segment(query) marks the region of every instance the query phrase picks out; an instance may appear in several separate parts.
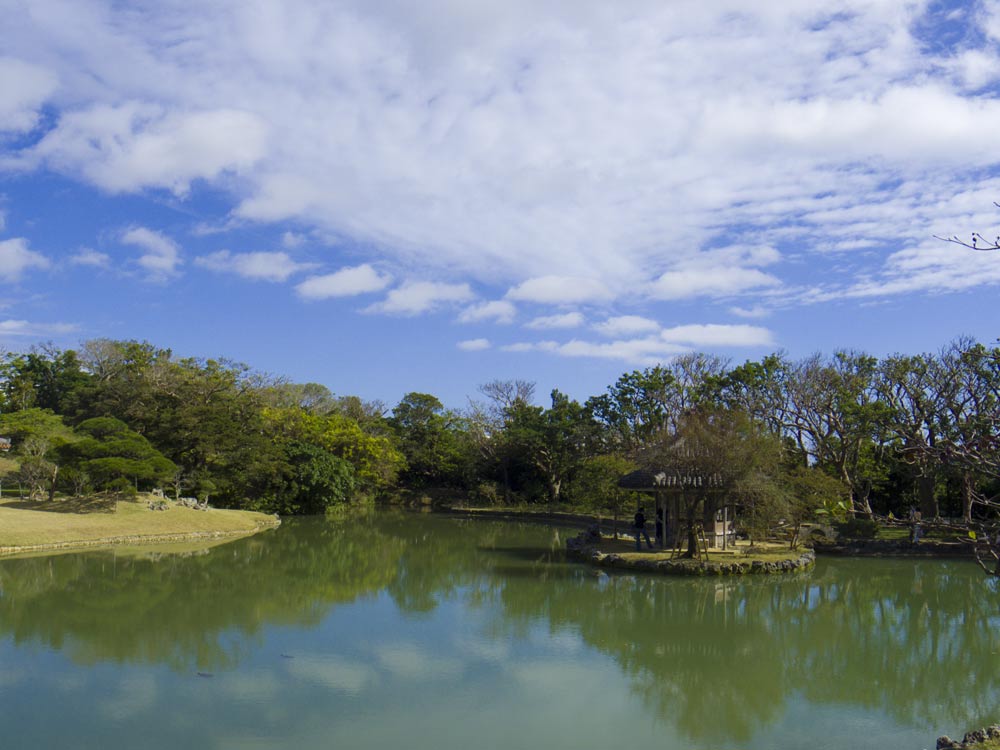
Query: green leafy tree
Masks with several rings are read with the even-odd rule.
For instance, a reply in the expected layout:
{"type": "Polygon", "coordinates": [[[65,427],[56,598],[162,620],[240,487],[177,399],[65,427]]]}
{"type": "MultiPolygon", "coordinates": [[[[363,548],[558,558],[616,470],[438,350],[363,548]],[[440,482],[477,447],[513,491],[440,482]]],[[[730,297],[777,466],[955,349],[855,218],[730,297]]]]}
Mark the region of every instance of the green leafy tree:
{"type": "Polygon", "coordinates": [[[598,428],[588,409],[558,391],[553,389],[551,407],[547,409],[517,402],[509,411],[506,429],[512,444],[519,453],[538,473],[547,491],[547,497],[550,502],[559,502],[563,485],[587,456],[596,453],[598,446],[598,428]]]}
{"type": "Polygon", "coordinates": [[[0,366],[0,380],[5,410],[10,411],[32,408],[46,409],[63,415],[69,410],[79,391],[89,383],[89,376],[83,371],[76,352],[72,350],[59,350],[51,343],[31,348],[26,354],[8,354],[0,366]]]}
{"type": "Polygon", "coordinates": [[[465,458],[461,436],[464,421],[458,414],[445,410],[442,403],[433,395],[413,392],[406,395],[393,410],[390,422],[397,434],[400,449],[406,460],[406,467],[400,478],[403,483],[410,486],[457,486],[463,483],[465,458]]]}
{"type": "Polygon", "coordinates": [[[687,557],[697,556],[697,525],[699,520],[713,517],[720,502],[725,498],[742,506],[742,522],[759,536],[772,527],[787,513],[788,497],[780,482],[783,456],[781,441],[764,431],[742,412],[725,409],[711,409],[706,406],[689,411],[678,420],[676,430],[662,432],[641,455],[639,463],[674,474],[683,486],[682,509],[686,519],[687,557]]]}
{"type": "Polygon", "coordinates": [[[321,513],[330,507],[348,502],[352,496],[356,485],[354,468],[349,462],[332,454],[316,444],[291,440],[285,447],[289,467],[285,485],[276,496],[276,506],[268,509],[283,514],[310,514],[321,513]]]}
{"type": "Polygon", "coordinates": [[[64,446],[60,451],[63,462],[85,475],[100,489],[121,485],[123,480],[135,486],[142,485],[149,487],[166,483],[176,471],[175,465],[158,451],[147,439],[127,426],[123,421],[108,417],[100,417],[82,421],[74,430],[79,439],[64,446]]]}
{"type": "Polygon", "coordinates": [[[29,487],[31,497],[40,497],[45,493],[51,501],[56,493],[60,462],[59,451],[75,440],[72,430],[63,422],[62,418],[48,410],[33,407],[0,416],[0,433],[11,438],[15,456],[19,462],[18,478],[29,487]]]}

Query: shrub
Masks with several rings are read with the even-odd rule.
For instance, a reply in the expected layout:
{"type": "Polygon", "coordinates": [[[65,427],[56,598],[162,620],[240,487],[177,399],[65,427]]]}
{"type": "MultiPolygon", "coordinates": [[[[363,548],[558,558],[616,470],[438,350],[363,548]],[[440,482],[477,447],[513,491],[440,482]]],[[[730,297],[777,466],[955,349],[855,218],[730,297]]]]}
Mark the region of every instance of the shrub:
{"type": "Polygon", "coordinates": [[[853,517],[835,526],[840,536],[852,539],[873,539],[877,537],[879,533],[879,524],[873,519],[853,517]]]}

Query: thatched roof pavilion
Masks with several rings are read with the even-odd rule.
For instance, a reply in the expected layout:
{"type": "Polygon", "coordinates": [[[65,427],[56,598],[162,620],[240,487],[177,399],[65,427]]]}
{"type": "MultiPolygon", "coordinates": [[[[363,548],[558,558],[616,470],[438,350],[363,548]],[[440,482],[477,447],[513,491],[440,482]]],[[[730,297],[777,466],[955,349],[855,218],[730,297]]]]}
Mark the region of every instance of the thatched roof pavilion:
{"type": "Polygon", "coordinates": [[[621,477],[617,483],[620,488],[654,495],[655,501],[654,527],[660,546],[664,548],[676,539],[681,530],[682,523],[691,520],[686,516],[693,511],[694,505],[690,503],[682,504],[682,499],[687,493],[689,501],[693,494],[704,500],[703,522],[711,546],[727,547],[727,539],[732,535],[732,525],[727,503],[719,501],[719,497],[728,487],[721,473],[714,473],[705,475],[671,470],[639,469],[621,477]],[[713,501],[709,501],[709,495],[714,496],[713,501]]]}

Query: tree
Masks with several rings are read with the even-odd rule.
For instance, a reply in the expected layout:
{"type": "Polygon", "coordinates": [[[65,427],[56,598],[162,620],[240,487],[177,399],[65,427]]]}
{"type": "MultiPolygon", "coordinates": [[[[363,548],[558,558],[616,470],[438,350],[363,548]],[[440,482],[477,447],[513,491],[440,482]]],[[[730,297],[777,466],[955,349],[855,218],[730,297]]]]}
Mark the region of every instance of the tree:
{"type": "Polygon", "coordinates": [[[943,413],[945,393],[942,387],[951,381],[941,370],[941,362],[931,355],[902,356],[895,355],[880,362],[876,388],[880,399],[890,410],[886,421],[887,431],[894,438],[896,451],[902,459],[914,472],[922,515],[928,519],[940,516],[935,490],[936,477],[942,464],[936,454],[937,444],[942,428],[941,417],[943,413]]]}
{"type": "Polygon", "coordinates": [[[699,508],[706,519],[714,515],[719,497],[723,495],[743,506],[745,517],[761,529],[771,526],[786,511],[787,497],[779,481],[782,468],[782,445],[776,437],[763,431],[743,412],[703,406],[687,412],[677,420],[675,429],[661,432],[642,453],[640,463],[667,471],[677,477],[683,489],[682,500],[686,517],[687,557],[697,556],[697,529],[699,508]]]}
{"type": "Polygon", "coordinates": [[[297,408],[284,409],[264,408],[262,415],[264,426],[264,434],[268,441],[281,445],[293,441],[312,444],[351,464],[354,470],[357,491],[374,495],[392,486],[405,465],[405,458],[389,436],[367,431],[356,421],[335,412],[322,416],[311,414],[297,408]]]}
{"type": "Polygon", "coordinates": [[[596,420],[604,425],[614,446],[626,452],[634,451],[645,443],[654,435],[667,428],[673,400],[671,395],[676,386],[675,376],[661,365],[621,375],[606,393],[587,400],[587,406],[596,420]]]}
{"type": "Polygon", "coordinates": [[[393,410],[390,422],[399,440],[399,446],[406,460],[406,467],[402,474],[402,481],[411,486],[458,485],[462,480],[461,471],[464,458],[459,434],[462,427],[462,419],[458,414],[445,410],[442,403],[435,397],[429,394],[412,392],[407,394],[393,410]]]}
{"type": "Polygon", "coordinates": [[[20,410],[34,407],[50,410],[55,413],[64,414],[69,409],[79,390],[89,382],[89,377],[81,368],[81,364],[74,350],[61,351],[51,343],[33,347],[27,354],[8,354],[0,368],[0,377],[6,411],[20,410]]]}
{"type": "Polygon", "coordinates": [[[621,454],[612,453],[588,457],[583,460],[576,469],[571,486],[571,494],[576,504],[586,508],[611,511],[614,531],[616,538],[618,531],[618,522],[629,499],[630,492],[619,487],[618,482],[621,477],[635,470],[636,466],[633,462],[621,454]]]}
{"type": "Polygon", "coordinates": [[[127,426],[123,421],[109,417],[87,419],[76,426],[75,432],[79,439],[64,446],[59,452],[64,464],[72,467],[90,478],[98,488],[106,489],[121,484],[121,480],[129,481],[137,488],[140,483],[148,486],[155,486],[166,482],[176,473],[176,466],[151,445],[147,439],[127,426]]]}
{"type": "Polygon", "coordinates": [[[876,453],[883,445],[884,428],[890,409],[880,401],[876,387],[877,359],[859,352],[839,351],[826,363],[817,355],[807,359],[795,366],[790,377],[788,399],[789,421],[801,449],[850,487],[854,509],[868,516],[872,515],[869,497],[873,482],[881,478],[881,467],[876,453]]]}
{"type": "Polygon", "coordinates": [[[479,386],[479,391],[488,398],[486,402],[471,400],[464,416],[467,427],[466,437],[487,467],[495,467],[501,477],[504,503],[510,503],[512,490],[511,473],[516,447],[507,428],[513,411],[524,406],[530,406],[535,387],[534,383],[522,380],[494,380],[479,386]]]}
{"type": "Polygon", "coordinates": [[[320,513],[330,507],[348,502],[354,492],[356,481],[354,469],[350,463],[332,454],[315,444],[291,440],[285,447],[289,465],[285,485],[275,498],[276,506],[267,509],[282,513],[302,513],[311,514],[320,513]]]}
{"type": "Polygon", "coordinates": [[[508,411],[507,431],[510,442],[515,451],[526,459],[538,473],[546,489],[549,502],[560,502],[563,484],[579,466],[584,458],[597,452],[598,436],[597,426],[587,409],[558,391],[553,389],[551,396],[551,408],[544,409],[521,402],[515,403],[508,411]]]}
{"type": "Polygon", "coordinates": [[[50,501],[54,498],[60,468],[59,451],[76,438],[60,417],[47,410],[32,407],[16,412],[0,415],[0,432],[11,438],[15,453],[20,463],[20,477],[28,486],[31,497],[37,497],[46,492],[50,501]]]}

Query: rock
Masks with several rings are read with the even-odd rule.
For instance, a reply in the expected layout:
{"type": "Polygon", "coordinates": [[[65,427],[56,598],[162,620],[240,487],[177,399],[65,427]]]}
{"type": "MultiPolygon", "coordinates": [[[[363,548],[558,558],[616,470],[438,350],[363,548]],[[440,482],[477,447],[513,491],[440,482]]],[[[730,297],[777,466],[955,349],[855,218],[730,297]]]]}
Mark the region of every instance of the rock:
{"type": "Polygon", "coordinates": [[[968,745],[985,742],[988,737],[986,731],[982,729],[967,732],[963,738],[963,744],[968,745]]]}

